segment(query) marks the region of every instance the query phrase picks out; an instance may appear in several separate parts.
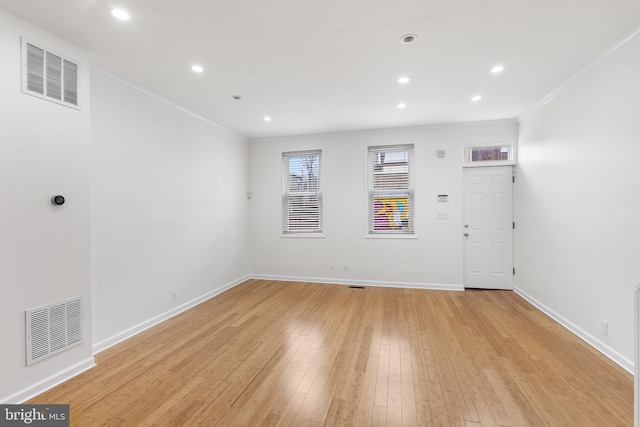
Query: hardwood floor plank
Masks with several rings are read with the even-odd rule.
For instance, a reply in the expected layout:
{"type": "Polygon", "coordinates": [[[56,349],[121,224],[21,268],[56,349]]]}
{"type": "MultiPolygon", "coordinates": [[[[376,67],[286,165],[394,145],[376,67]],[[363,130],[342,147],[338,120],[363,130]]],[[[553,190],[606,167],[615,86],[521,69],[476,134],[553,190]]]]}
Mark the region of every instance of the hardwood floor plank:
{"type": "Polygon", "coordinates": [[[277,425],[285,427],[290,426],[297,425],[294,423],[306,396],[304,393],[295,392],[284,411],[277,425]]]}
{"type": "Polygon", "coordinates": [[[633,377],[512,292],[500,291],[475,291],[455,292],[384,288],[351,289],[341,285],[250,280],[95,356],[98,366],[32,399],[30,403],[70,403],[71,426],[199,426],[204,425],[277,426],[588,426],[631,425],[633,417],[633,377]]]}
{"type": "MultiPolygon", "coordinates": [[[[371,427],[382,427],[388,425],[387,420],[387,408],[382,406],[374,405],[371,423],[371,427]]],[[[391,420],[390,425],[394,425],[394,420],[391,420]]]]}
{"type": "Polygon", "coordinates": [[[416,401],[414,389],[414,377],[412,367],[411,360],[401,359],[401,381],[402,423],[403,426],[417,426],[417,414],[416,401]]]}

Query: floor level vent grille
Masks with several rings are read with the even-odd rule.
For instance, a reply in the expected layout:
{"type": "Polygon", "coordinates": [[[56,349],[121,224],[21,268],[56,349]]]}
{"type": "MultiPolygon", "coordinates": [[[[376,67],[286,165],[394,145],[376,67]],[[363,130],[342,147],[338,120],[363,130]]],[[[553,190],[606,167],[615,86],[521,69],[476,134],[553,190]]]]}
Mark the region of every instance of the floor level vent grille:
{"type": "Polygon", "coordinates": [[[27,366],[53,355],[83,342],[83,307],[82,298],[80,297],[47,306],[26,310],[26,332],[27,366]]]}

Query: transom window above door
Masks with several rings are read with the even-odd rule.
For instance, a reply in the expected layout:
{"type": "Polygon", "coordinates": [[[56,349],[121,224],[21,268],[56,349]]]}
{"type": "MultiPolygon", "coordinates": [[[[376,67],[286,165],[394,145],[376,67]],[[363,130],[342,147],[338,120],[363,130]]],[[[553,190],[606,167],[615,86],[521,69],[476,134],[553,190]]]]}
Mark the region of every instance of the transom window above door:
{"type": "Polygon", "coordinates": [[[487,166],[492,164],[501,165],[511,165],[515,164],[515,152],[513,143],[497,143],[493,144],[469,145],[465,147],[464,158],[464,162],[465,166],[487,166]]]}

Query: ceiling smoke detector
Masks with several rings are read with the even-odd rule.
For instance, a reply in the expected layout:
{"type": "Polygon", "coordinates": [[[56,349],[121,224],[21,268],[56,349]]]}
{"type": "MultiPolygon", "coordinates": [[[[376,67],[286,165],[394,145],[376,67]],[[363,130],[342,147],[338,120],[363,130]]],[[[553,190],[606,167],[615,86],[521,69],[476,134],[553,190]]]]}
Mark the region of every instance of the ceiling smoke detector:
{"type": "Polygon", "coordinates": [[[401,39],[401,43],[405,44],[409,44],[415,42],[417,38],[417,35],[413,34],[406,34],[408,35],[404,35],[401,39]]]}

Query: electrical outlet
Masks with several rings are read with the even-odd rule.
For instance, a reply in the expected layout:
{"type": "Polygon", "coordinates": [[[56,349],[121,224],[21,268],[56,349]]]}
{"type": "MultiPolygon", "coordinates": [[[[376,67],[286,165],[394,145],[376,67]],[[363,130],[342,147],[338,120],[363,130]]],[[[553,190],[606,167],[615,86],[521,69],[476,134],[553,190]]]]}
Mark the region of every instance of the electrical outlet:
{"type": "Polygon", "coordinates": [[[348,265],[344,264],[346,265],[343,265],[343,271],[346,272],[348,271],[348,265]]]}
{"type": "Polygon", "coordinates": [[[603,320],[602,323],[602,334],[606,336],[607,334],[608,336],[608,322],[603,320]]]}
{"type": "Polygon", "coordinates": [[[335,271],[335,264],[331,264],[330,266],[330,270],[333,271],[335,271]]]}
{"type": "Polygon", "coordinates": [[[174,302],[178,300],[178,290],[174,290],[173,293],[173,300],[174,302]]]}
{"type": "Polygon", "coordinates": [[[448,219],[448,212],[444,211],[439,211],[437,212],[436,213],[436,218],[439,219],[448,219]]]}

